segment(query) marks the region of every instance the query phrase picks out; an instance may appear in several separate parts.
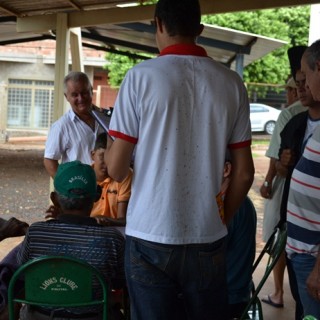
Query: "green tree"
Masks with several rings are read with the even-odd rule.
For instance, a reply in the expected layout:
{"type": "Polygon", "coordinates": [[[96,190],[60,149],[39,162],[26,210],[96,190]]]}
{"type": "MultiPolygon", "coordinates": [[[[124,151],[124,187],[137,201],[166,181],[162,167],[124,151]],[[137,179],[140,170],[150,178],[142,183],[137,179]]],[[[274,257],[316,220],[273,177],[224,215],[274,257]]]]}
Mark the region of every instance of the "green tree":
{"type": "Polygon", "coordinates": [[[106,56],[106,60],[109,62],[103,67],[108,70],[109,84],[110,82],[111,87],[118,88],[120,85],[127,71],[142,60],[129,57],[129,56],[122,55],[111,53],[107,53],[106,56]]]}
{"type": "Polygon", "coordinates": [[[299,7],[262,10],[248,12],[230,13],[215,15],[206,15],[202,17],[202,21],[206,23],[261,35],[287,41],[288,45],[284,46],[247,66],[244,70],[244,81],[254,83],[263,83],[276,84],[283,83],[290,73],[287,52],[288,48],[295,45],[306,45],[308,41],[308,31],[310,15],[310,6],[298,6],[299,7]]]}
{"type": "MultiPolygon", "coordinates": [[[[108,70],[109,83],[111,87],[118,88],[125,76],[126,72],[130,69],[135,65],[143,61],[143,59],[135,58],[130,56],[130,51],[127,56],[123,54],[107,53],[105,57],[108,62],[104,67],[104,69],[108,70]]],[[[157,2],[157,0],[140,0],[140,5],[148,5],[153,4],[157,2]]],[[[146,56],[145,60],[154,56],[148,54],[139,54],[142,56],[146,56]]]]}

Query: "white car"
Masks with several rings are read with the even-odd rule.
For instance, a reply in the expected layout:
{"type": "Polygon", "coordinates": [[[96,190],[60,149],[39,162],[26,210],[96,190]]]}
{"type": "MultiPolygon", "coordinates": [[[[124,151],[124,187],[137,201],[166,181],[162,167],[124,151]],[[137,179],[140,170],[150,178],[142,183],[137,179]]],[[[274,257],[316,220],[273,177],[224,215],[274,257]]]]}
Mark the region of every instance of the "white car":
{"type": "Polygon", "coordinates": [[[256,103],[250,103],[250,114],[251,128],[252,132],[264,132],[271,135],[272,134],[274,130],[275,124],[281,111],[273,107],[264,104],[256,103]]]}

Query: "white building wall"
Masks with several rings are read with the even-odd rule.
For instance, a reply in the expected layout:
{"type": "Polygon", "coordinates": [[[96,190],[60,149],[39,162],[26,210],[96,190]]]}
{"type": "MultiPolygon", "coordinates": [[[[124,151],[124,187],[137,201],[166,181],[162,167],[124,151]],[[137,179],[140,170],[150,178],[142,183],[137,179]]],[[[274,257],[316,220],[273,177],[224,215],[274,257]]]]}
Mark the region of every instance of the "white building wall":
{"type": "MultiPolygon", "coordinates": [[[[15,55],[10,56],[6,55],[6,56],[0,53],[0,141],[2,138],[3,133],[8,131],[7,124],[8,96],[8,87],[9,79],[20,79],[33,80],[50,81],[54,81],[54,73],[55,67],[53,63],[43,63],[43,60],[41,56],[37,57],[33,57],[27,56],[24,57],[26,62],[19,62],[16,60],[23,60],[22,56],[18,57],[15,55]]],[[[89,79],[93,80],[94,68],[93,66],[86,66],[85,71],[88,75],[89,79]]]]}

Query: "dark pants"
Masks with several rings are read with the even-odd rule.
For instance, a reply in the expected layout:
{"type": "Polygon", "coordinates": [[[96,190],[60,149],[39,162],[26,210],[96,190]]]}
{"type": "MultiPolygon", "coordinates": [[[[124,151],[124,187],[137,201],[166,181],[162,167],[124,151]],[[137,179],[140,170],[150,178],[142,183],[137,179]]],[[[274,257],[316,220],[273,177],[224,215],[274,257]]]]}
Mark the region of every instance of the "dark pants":
{"type": "MultiPolygon", "coordinates": [[[[76,318],[62,317],[52,316],[39,312],[36,310],[31,306],[27,305],[23,305],[20,311],[20,320],[69,320],[73,320],[76,318]]],[[[82,317],[77,319],[88,320],[102,320],[102,315],[98,315],[96,316],[82,317]]]]}
{"type": "Polygon", "coordinates": [[[295,320],[299,320],[303,319],[303,317],[304,313],[302,304],[300,299],[297,281],[290,259],[286,257],[286,262],[288,273],[289,282],[291,293],[294,299],[296,304],[295,311],[295,320]]]}
{"type": "Polygon", "coordinates": [[[126,256],[125,267],[131,306],[131,320],[171,320],[181,319],[204,320],[208,319],[223,320],[228,319],[225,250],[225,238],[210,244],[168,245],[151,242],[127,236],[126,241],[126,256]]]}

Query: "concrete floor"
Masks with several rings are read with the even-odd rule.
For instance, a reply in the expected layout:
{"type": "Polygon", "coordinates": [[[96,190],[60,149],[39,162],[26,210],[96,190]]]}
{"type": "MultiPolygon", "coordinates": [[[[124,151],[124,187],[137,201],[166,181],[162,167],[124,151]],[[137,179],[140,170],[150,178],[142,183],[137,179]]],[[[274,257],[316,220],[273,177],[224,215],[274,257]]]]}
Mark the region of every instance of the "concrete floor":
{"type": "MultiPolygon", "coordinates": [[[[284,308],[276,308],[262,302],[264,320],[295,320],[295,303],[293,299],[290,291],[288,278],[287,271],[285,271],[284,286],[284,308]]],[[[261,290],[259,296],[260,300],[273,292],[273,277],[272,272],[261,290]]],[[[254,274],[254,283],[257,284],[261,280],[265,270],[264,267],[265,267],[267,258],[264,257],[254,274]]]]}

